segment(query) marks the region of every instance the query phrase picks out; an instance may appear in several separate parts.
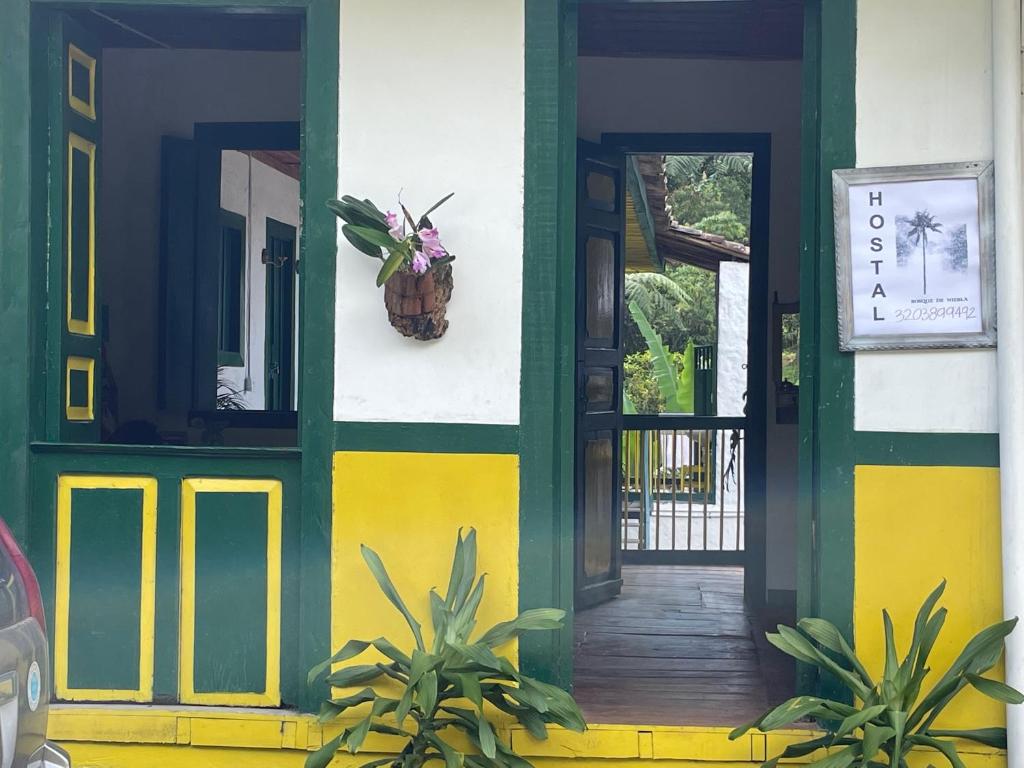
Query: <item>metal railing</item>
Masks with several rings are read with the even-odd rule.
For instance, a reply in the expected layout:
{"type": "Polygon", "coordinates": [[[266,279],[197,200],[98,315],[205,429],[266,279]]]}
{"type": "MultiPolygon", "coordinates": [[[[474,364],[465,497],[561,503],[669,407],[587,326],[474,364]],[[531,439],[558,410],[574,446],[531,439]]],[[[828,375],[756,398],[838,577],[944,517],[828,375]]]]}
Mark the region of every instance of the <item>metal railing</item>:
{"type": "Polygon", "coordinates": [[[744,439],[743,418],[656,417],[626,417],[622,441],[622,548],[626,551],[657,552],[741,552],[744,548],[744,439]]]}

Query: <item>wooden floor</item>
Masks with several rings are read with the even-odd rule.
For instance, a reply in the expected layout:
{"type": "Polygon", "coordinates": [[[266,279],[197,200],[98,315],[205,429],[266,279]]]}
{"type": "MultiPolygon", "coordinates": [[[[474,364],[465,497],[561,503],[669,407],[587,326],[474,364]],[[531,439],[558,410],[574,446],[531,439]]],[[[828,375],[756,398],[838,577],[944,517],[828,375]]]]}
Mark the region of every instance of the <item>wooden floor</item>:
{"type": "Polygon", "coordinates": [[[674,725],[737,725],[748,721],[788,697],[791,669],[775,650],[762,641],[755,642],[755,629],[743,605],[743,572],[741,568],[661,566],[627,566],[623,568],[624,588],[618,599],[576,614],[575,695],[589,722],[612,724],[674,725]]]}

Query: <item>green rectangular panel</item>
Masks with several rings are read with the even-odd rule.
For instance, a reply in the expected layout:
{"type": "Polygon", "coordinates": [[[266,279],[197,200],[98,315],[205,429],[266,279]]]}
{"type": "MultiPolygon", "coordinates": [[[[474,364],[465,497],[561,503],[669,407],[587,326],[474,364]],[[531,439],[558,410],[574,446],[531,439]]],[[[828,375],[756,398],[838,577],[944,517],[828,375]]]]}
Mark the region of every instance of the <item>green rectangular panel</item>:
{"type": "Polygon", "coordinates": [[[68,675],[69,687],[79,689],[110,689],[131,690],[139,688],[140,619],[142,564],[142,515],[143,495],[141,489],[73,489],[71,499],[71,516],[68,675]]]}
{"type": "Polygon", "coordinates": [[[71,201],[70,242],[69,250],[70,260],[71,318],[78,320],[87,321],[89,317],[90,249],[91,222],[90,195],[92,182],[90,157],[88,153],[73,147],[69,161],[71,165],[71,201]]]}
{"type": "Polygon", "coordinates": [[[234,693],[263,692],[266,687],[267,561],[267,495],[263,493],[236,493],[219,492],[196,494],[195,566],[195,627],[194,686],[196,693],[234,693]]]}
{"type": "Polygon", "coordinates": [[[87,408],[89,405],[89,375],[87,371],[72,368],[69,372],[69,406],[74,407],[87,408]]]}
{"type": "Polygon", "coordinates": [[[92,101],[90,69],[84,64],[76,59],[69,62],[70,70],[70,80],[71,96],[89,105],[92,101]]]}

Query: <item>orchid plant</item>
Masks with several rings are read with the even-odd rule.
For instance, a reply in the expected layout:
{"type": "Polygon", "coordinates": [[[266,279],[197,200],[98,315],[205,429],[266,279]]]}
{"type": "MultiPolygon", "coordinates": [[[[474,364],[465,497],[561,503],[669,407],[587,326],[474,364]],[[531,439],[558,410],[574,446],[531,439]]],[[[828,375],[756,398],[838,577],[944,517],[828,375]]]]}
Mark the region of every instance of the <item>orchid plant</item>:
{"type": "Polygon", "coordinates": [[[393,275],[403,269],[421,275],[451,262],[456,258],[441,245],[439,232],[428,217],[455,194],[450,193],[434,204],[416,220],[404,205],[400,203],[401,215],[392,211],[383,212],[368,199],[360,200],[348,195],[327,201],[327,207],[346,223],[342,227],[343,236],[360,252],[383,261],[376,279],[377,287],[381,286],[393,275]]]}

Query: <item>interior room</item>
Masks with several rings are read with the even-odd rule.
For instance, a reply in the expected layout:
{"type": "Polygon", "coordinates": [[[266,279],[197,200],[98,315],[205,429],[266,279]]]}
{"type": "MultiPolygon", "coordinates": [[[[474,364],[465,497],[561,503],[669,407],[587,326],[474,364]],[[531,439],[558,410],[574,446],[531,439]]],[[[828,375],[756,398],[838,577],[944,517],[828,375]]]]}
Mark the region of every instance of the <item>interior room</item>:
{"type": "MultiPolygon", "coordinates": [[[[581,149],[578,243],[586,242],[589,220],[587,158],[619,154],[624,191],[621,321],[624,341],[615,523],[612,574],[600,599],[577,599],[574,691],[586,715],[595,721],[677,725],[738,725],[784,699],[795,689],[795,669],[763,639],[765,629],[795,620],[797,579],[797,450],[802,52],[803,6],[799,0],[772,3],[645,3],[581,3],[579,8],[578,127],[581,149]],[[657,345],[637,320],[637,303],[663,320],[647,324],[657,337],[657,345]],[[669,360],[678,401],[662,385],[659,358],[669,360]],[[759,156],[736,150],[746,141],[759,144],[759,156]],[[737,192],[745,182],[752,198],[737,192]]],[[[590,476],[580,481],[586,501],[578,501],[577,532],[591,520],[590,476]]],[[[586,561],[577,567],[577,582],[588,577],[586,561]]]]}
{"type": "Polygon", "coordinates": [[[295,445],[298,380],[299,243],[301,25],[297,17],[205,14],[201,11],[138,10],[102,6],[70,14],[101,50],[101,63],[94,74],[100,114],[96,159],[96,222],[93,283],[102,349],[97,397],[102,424],[96,441],[125,444],[176,445],[295,445]]]}

